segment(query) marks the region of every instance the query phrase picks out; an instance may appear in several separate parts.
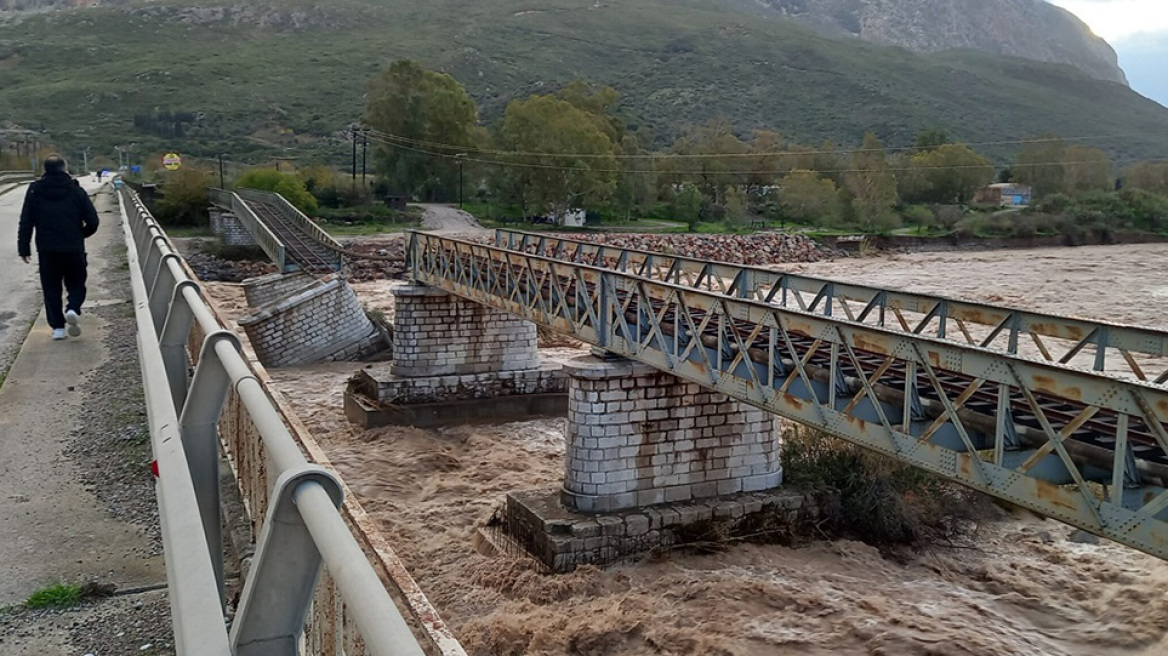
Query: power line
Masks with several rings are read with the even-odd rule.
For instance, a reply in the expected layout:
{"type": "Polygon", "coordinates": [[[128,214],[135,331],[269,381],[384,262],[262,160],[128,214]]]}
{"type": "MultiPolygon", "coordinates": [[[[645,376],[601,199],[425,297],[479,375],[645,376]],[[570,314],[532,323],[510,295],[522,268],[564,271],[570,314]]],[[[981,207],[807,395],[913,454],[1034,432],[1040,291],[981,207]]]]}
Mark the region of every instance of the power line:
{"type": "MultiPolygon", "coordinates": [[[[465,156],[462,161],[494,166],[566,171],[585,170],[596,173],[642,174],[701,173],[700,171],[670,171],[652,170],[602,169],[580,166],[570,166],[485,159],[465,156]]],[[[993,164],[959,165],[908,167],[886,167],[875,169],[794,169],[821,174],[892,172],[904,172],[928,170],[953,170],[983,168],[988,167],[999,168],[993,164]]],[[[457,159],[455,155],[433,151],[384,140],[371,132],[371,138],[387,146],[451,160],[457,159]]],[[[1029,163],[1014,165],[1022,167],[1047,167],[1082,164],[1101,164],[1095,160],[1072,160],[1029,163]]],[[[753,175],[769,173],[762,169],[745,170],[713,171],[707,173],[713,175],[753,175]]],[[[1159,163],[1168,162],[1168,158],[1163,159],[1143,160],[1149,163],[1159,163]]],[[[533,157],[555,157],[555,154],[529,154],[533,157]]]]}
{"type": "MultiPolygon", "coordinates": [[[[822,150],[796,150],[731,153],[664,154],[660,153],[630,154],[562,153],[513,151],[451,144],[421,140],[371,129],[369,133],[378,135],[386,142],[398,142],[416,147],[478,153],[485,155],[541,157],[556,157],[586,159],[592,158],[643,159],[665,158],[690,159],[746,157],[805,156],[810,155],[844,155],[869,152],[898,152],[918,150],[916,146],[822,150]]],[[[1126,135],[1101,135],[1070,137],[1048,137],[1028,139],[961,143],[955,145],[976,146],[1032,145],[1047,143],[1089,141],[1143,137],[1147,134],[1130,134],[1126,135]]]]}

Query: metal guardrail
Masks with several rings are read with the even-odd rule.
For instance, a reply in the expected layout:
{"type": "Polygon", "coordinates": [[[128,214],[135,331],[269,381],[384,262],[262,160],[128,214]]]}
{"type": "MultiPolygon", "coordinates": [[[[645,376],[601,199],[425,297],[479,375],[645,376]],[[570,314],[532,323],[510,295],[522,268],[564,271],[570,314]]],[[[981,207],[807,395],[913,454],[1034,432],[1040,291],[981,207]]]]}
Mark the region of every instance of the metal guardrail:
{"type": "Polygon", "coordinates": [[[287,247],[255,214],[239,195],[230,191],[211,187],[208,191],[210,201],[214,204],[231,210],[234,215],[255,238],[257,244],[277,265],[281,272],[288,272],[287,247]]]}
{"type": "Polygon", "coordinates": [[[488,306],[507,311],[622,356],[632,358],[766,410],[962,484],[1163,558],[1168,556],[1168,390],[1145,383],[1128,381],[1007,355],[932,337],[871,326],[591,266],[412,231],[406,255],[413,279],[488,306]]]}
{"type": "Polygon", "coordinates": [[[264,388],[240,352],[239,338],[219,323],[182,259],[172,248],[167,237],[132,191],[122,188],[119,195],[127,244],[151,437],[160,472],[157,486],[177,652],[181,655],[220,655],[299,654],[309,618],[315,630],[309,641],[324,646],[313,654],[336,654],[362,643],[365,653],[388,656],[425,653],[339,512],[343,486],[331,472],[308,462],[264,388]],[[226,625],[218,468],[220,437],[234,466],[261,469],[265,477],[250,477],[244,486],[245,504],[259,528],[256,551],[229,631],[226,625]],[[336,607],[317,609],[312,602],[320,587],[322,564],[345,606],[345,617],[356,624],[360,638],[344,639],[336,607]],[[236,424],[228,436],[221,435],[227,418],[236,424]],[[333,646],[324,645],[323,631],[334,637],[333,646]],[[196,364],[188,385],[188,367],[196,364]]]}
{"type": "Polygon", "coordinates": [[[592,265],[684,286],[828,316],[842,316],[851,321],[982,347],[1008,354],[1029,354],[1060,365],[1079,363],[1097,372],[1107,372],[1109,363],[1122,357],[1120,372],[1140,380],[1163,384],[1168,382],[1168,331],[1089,320],[892,289],[869,286],[760,268],[620,247],[500,228],[496,233],[496,245],[560,260],[592,265]],[[1020,342],[1029,337],[1034,347],[1020,342]],[[1066,349],[1062,354],[1055,349],[1056,344],[1066,349]],[[1158,371],[1145,371],[1156,366],[1158,371]]]}

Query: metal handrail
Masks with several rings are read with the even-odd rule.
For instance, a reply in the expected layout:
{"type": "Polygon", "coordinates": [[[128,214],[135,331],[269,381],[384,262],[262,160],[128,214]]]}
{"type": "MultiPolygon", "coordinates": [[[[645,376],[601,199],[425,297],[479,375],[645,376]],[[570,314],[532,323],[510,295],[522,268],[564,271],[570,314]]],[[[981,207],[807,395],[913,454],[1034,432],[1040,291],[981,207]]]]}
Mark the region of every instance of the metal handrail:
{"type": "Polygon", "coordinates": [[[1115,349],[1124,358],[1134,377],[1160,384],[1168,382],[1168,369],[1160,373],[1144,372],[1131,354],[1168,359],[1168,331],[1079,318],[888,288],[882,288],[831,279],[683,256],[508,229],[495,230],[495,245],[556,259],[584,263],[655,279],[817,313],[830,317],[839,312],[849,319],[916,334],[930,334],[957,343],[978,345],[1009,354],[1017,354],[1020,336],[1033,339],[1044,359],[1064,366],[1087,347],[1095,347],[1093,370],[1104,373],[1109,349],[1115,349]],[[1061,358],[1044,344],[1039,336],[1070,341],[1073,347],[1061,358]],[[987,337],[975,340],[965,324],[985,326],[991,331],[987,337]],[[926,317],[918,324],[907,322],[902,312],[914,313],[926,317]],[[852,301],[862,307],[852,309],[845,301],[852,301]]]}
{"type": "Polygon", "coordinates": [[[277,265],[282,273],[286,271],[287,257],[287,248],[275,233],[271,231],[238,194],[230,191],[211,187],[208,191],[212,203],[221,207],[230,208],[233,214],[255,238],[258,245],[277,265]]]}
{"type": "Polygon", "coordinates": [[[342,487],[335,475],[308,462],[270,398],[241,353],[238,338],[220,324],[167,237],[133,191],[123,188],[119,194],[131,263],[145,389],[156,456],[163,471],[158,490],[172,600],[172,614],[179,654],[294,654],[322,563],[327,566],[363,637],[368,653],[379,655],[419,655],[425,653],[338,511],[342,487]],[[278,477],[229,637],[224,630],[222,556],[219,535],[217,426],[229,388],[233,389],[246,409],[269,458],[269,471],[278,477]],[[205,336],[198,364],[188,386],[186,342],[195,327],[205,336]],[[221,647],[207,649],[207,638],[221,647]]]}

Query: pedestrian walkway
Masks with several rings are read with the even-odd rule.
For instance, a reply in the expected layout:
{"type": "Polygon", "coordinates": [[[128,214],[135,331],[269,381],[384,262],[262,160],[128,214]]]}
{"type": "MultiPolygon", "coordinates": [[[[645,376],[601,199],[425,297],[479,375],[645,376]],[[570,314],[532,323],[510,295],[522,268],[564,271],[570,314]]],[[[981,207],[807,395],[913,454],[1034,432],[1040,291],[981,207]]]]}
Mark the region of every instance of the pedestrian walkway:
{"type": "MultiPolygon", "coordinates": [[[[65,453],[75,429],[86,439],[86,427],[78,425],[87,386],[111,384],[92,377],[111,355],[104,344],[109,324],[91,310],[83,314],[83,336],[54,343],[42,309],[0,389],[0,503],[5,511],[0,512],[0,607],[25,601],[32,592],[50,584],[94,581],[114,584],[120,589],[154,587],[167,581],[162,555],[151,555],[148,540],[139,526],[113,517],[81,481],[79,466],[65,453]]],[[[122,226],[108,194],[97,199],[102,222],[99,232],[87,242],[89,257],[89,297],[85,310],[128,303],[123,279],[128,277],[120,261],[123,239],[122,226]]],[[[0,646],[0,653],[21,653],[8,646],[0,646]]],[[[142,408],[130,408],[129,412],[142,412],[142,408]]],[[[31,296],[39,305],[39,293],[31,296]]],[[[20,297],[30,298],[25,288],[20,297]]]]}

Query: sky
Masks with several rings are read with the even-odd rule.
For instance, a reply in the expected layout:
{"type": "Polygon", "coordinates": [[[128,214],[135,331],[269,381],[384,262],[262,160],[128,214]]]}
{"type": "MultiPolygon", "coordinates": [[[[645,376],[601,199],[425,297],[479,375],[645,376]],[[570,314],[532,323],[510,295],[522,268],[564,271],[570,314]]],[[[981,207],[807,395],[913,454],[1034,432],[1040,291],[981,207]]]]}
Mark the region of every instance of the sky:
{"type": "Polygon", "coordinates": [[[1124,70],[1132,87],[1138,92],[1168,107],[1168,0],[1048,0],[1053,4],[1060,6],[1074,13],[1098,35],[1108,41],[1117,51],[1120,65],[1124,70]]]}

